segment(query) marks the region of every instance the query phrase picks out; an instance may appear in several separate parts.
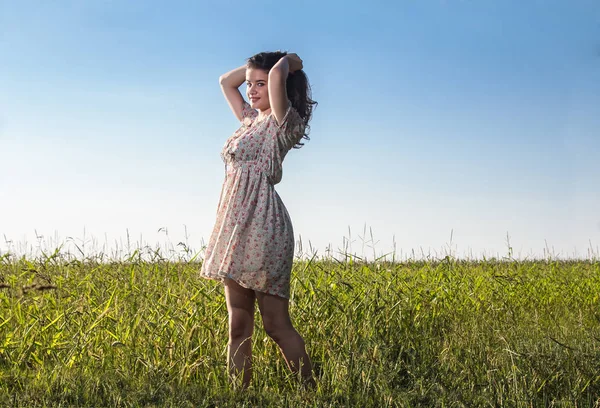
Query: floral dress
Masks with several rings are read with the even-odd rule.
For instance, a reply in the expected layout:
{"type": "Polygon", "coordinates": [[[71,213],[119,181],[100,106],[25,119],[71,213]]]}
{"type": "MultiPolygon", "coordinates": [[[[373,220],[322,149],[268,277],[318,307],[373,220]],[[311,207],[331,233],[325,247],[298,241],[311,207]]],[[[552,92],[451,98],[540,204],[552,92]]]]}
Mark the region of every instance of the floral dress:
{"type": "Polygon", "coordinates": [[[287,153],[304,136],[305,124],[290,102],[282,123],[278,124],[272,113],[262,120],[257,120],[258,113],[244,100],[242,114],[242,125],[226,142],[221,153],[225,166],[225,176],[217,211],[216,222],[208,243],[200,273],[203,277],[222,281],[227,277],[246,288],[289,299],[291,271],[294,253],[294,234],[291,220],[286,208],[274,187],[282,178],[282,163],[287,153]]]}

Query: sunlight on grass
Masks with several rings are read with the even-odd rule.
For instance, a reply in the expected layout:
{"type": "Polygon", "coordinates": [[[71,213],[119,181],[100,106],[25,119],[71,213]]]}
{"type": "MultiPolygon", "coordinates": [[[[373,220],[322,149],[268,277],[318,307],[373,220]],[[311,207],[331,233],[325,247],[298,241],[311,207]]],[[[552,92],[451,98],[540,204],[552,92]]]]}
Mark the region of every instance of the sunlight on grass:
{"type": "Polygon", "coordinates": [[[0,400],[11,406],[256,406],[454,406],[600,406],[600,262],[596,260],[460,260],[448,255],[440,259],[365,261],[347,252],[295,261],[291,291],[291,313],[313,359],[319,388],[312,392],[303,392],[289,375],[275,344],[264,334],[259,316],[253,342],[255,367],[253,385],[245,394],[230,390],[225,369],[227,315],[222,288],[217,283],[199,278],[200,256],[180,245],[178,254],[163,255],[160,250],[137,248],[118,261],[102,255],[87,256],[54,249],[34,258],[6,253],[0,256],[0,400]]]}

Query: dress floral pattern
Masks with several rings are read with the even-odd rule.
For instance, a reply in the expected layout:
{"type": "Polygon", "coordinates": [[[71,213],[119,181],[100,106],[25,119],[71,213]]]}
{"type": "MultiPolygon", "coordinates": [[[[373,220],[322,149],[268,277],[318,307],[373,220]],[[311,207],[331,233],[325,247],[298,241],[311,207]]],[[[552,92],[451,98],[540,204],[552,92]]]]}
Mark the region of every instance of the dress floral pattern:
{"type": "Polygon", "coordinates": [[[244,100],[242,114],[242,125],[226,142],[221,153],[225,166],[225,177],[217,210],[216,222],[208,243],[200,273],[203,277],[222,281],[228,277],[244,287],[289,299],[291,273],[294,251],[294,234],[291,219],[285,206],[274,187],[282,178],[282,163],[287,153],[303,137],[305,126],[297,111],[293,108],[290,101],[282,123],[278,124],[272,113],[262,120],[257,120],[258,113],[244,100]]]}

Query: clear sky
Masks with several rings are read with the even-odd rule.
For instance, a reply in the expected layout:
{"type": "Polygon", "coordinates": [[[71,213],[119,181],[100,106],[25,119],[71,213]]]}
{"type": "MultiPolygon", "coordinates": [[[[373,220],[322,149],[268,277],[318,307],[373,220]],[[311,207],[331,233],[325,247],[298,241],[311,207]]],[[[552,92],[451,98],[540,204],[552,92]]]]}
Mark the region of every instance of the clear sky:
{"type": "Polygon", "coordinates": [[[600,246],[600,3],[595,0],[551,1],[434,0],[390,1],[114,1],[108,0],[18,1],[0,0],[0,250],[77,239],[106,252],[129,239],[150,244],[184,241],[197,250],[209,240],[225,170],[218,153],[238,124],[221,94],[217,78],[257,52],[281,49],[300,54],[319,105],[315,111],[309,143],[285,157],[283,181],[276,187],[290,213],[297,239],[319,251],[343,249],[349,239],[351,253],[371,255],[369,228],[376,242],[376,256],[396,250],[397,255],[452,252],[458,256],[507,255],[507,232],[516,257],[542,256],[546,247],[557,255],[585,257],[600,246]]]}

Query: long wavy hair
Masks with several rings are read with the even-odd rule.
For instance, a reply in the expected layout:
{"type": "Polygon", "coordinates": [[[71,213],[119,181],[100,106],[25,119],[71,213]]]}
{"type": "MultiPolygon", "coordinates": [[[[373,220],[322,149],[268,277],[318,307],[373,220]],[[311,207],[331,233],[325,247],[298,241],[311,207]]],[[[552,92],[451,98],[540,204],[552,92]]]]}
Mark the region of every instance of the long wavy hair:
{"type": "MultiPolygon", "coordinates": [[[[287,96],[303,121],[305,126],[303,138],[310,141],[308,134],[310,130],[309,122],[312,117],[313,108],[319,103],[311,99],[312,94],[310,85],[306,73],[302,70],[298,70],[287,76],[286,84],[287,96]]],[[[248,68],[259,69],[269,72],[278,61],[288,53],[279,50],[275,52],[261,52],[247,59],[247,64],[248,68]]],[[[304,144],[299,142],[294,148],[300,148],[304,144]]]]}

